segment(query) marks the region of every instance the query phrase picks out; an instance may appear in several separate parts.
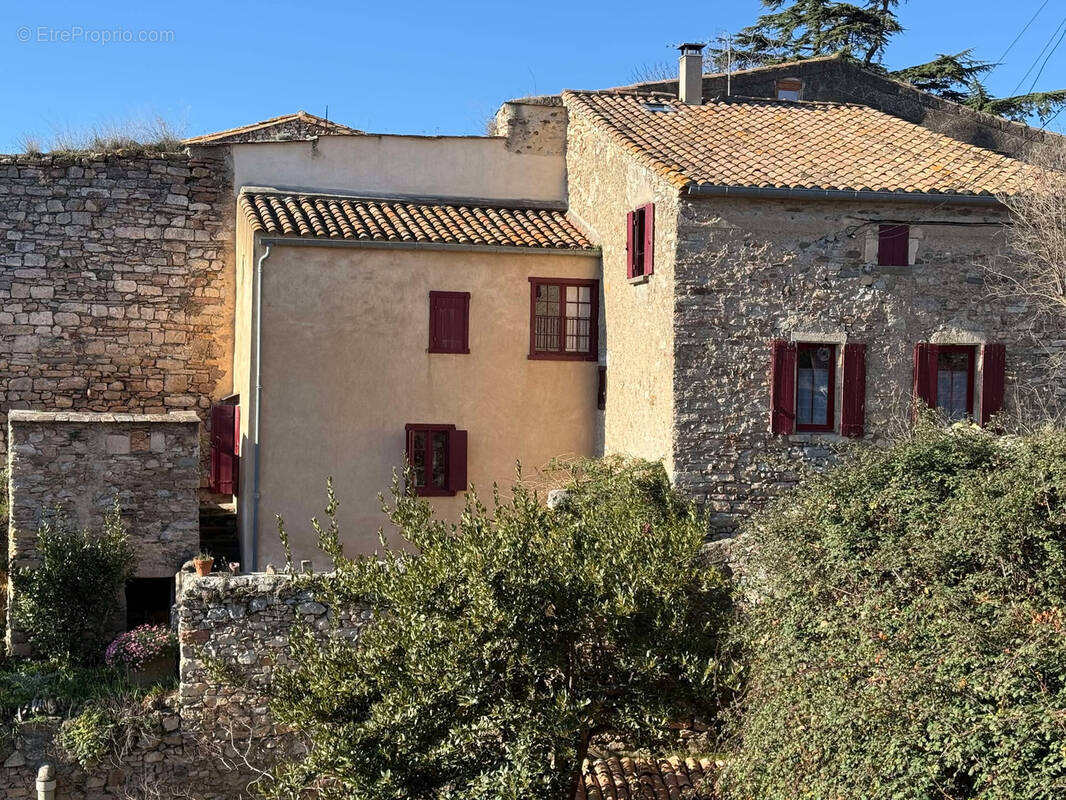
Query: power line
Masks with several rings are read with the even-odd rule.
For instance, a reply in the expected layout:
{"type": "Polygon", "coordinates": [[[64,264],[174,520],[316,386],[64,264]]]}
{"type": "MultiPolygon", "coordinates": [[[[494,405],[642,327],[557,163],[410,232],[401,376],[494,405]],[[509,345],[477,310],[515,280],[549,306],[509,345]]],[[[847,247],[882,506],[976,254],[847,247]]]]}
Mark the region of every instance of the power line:
{"type": "Polygon", "coordinates": [[[1066,30],[1063,30],[1063,32],[1043,62],[1027,93],[1028,94],[1032,93],[1048,62],[1066,36],[1066,30]]]}
{"type": "Polygon", "coordinates": [[[994,64],[986,76],[986,78],[992,74],[1003,62],[1006,57],[1013,48],[1048,4],[1051,0],[1045,0],[1042,4],[1032,16],[1026,24],[994,64]]]}
{"type": "Polygon", "coordinates": [[[1058,25],[1045,45],[1037,55],[1028,69],[1011,92],[1009,96],[1016,96],[1018,90],[1036,67],[1038,62],[1055,40],[1066,23],[1066,16],[1062,20],[1058,25]]]}

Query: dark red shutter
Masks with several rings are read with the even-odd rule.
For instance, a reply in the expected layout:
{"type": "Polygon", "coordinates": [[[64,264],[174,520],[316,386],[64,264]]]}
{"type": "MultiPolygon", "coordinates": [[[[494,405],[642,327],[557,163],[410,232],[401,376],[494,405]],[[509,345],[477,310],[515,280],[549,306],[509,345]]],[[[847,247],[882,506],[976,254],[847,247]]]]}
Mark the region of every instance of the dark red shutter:
{"type": "Polygon", "coordinates": [[[915,345],[914,358],[914,396],[916,400],[930,408],[936,408],[937,382],[937,369],[938,349],[936,345],[928,343],[919,343],[915,345]]]}
{"type": "Polygon", "coordinates": [[[643,249],[643,257],[644,261],[643,270],[643,276],[652,276],[654,269],[654,204],[648,204],[643,207],[644,213],[644,219],[643,232],[644,236],[643,249]]]}
{"type": "Polygon", "coordinates": [[[467,473],[467,430],[450,430],[448,444],[448,491],[466,492],[468,480],[467,473]]]}
{"type": "Polygon", "coordinates": [[[635,243],[634,236],[635,212],[627,212],[626,219],[626,260],[627,280],[634,277],[635,243]]]}
{"type": "Polygon", "coordinates": [[[607,367],[602,365],[598,367],[597,404],[598,410],[606,410],[606,393],[607,367]]]}
{"type": "Polygon", "coordinates": [[[217,405],[212,408],[211,417],[211,444],[209,478],[209,484],[212,491],[220,494],[234,495],[237,476],[237,452],[240,446],[237,438],[237,405],[217,405]]]}
{"type": "Polygon", "coordinates": [[[771,404],[771,431],[776,434],[790,434],[794,431],[795,415],[796,345],[784,340],[774,340],[772,344],[770,384],[771,404]]]}
{"type": "Polygon", "coordinates": [[[1002,410],[1005,392],[1005,346],[1001,344],[990,343],[983,346],[982,351],[982,382],[980,424],[987,425],[991,418],[1002,410]]]}
{"type": "Polygon", "coordinates": [[[864,437],[866,363],[866,345],[861,343],[849,343],[844,346],[842,392],[841,435],[856,438],[864,437]]]}
{"type": "Polygon", "coordinates": [[[240,406],[235,404],[234,409],[232,430],[233,444],[232,495],[238,495],[240,486],[239,481],[240,455],[241,436],[240,435],[240,406]]]}
{"type": "Polygon", "coordinates": [[[429,352],[446,353],[468,353],[469,319],[469,293],[461,292],[430,292],[429,352]]]}
{"type": "Polygon", "coordinates": [[[878,265],[883,266],[906,266],[909,262],[909,225],[879,225],[878,254],[878,265]]]}

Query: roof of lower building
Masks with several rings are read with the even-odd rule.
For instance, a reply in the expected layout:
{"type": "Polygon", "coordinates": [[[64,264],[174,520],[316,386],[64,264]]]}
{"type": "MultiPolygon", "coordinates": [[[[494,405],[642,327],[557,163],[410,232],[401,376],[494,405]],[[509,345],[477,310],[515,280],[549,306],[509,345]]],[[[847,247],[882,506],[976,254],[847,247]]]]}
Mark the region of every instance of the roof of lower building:
{"type": "Polygon", "coordinates": [[[255,231],[278,236],[333,240],[489,246],[557,250],[597,250],[561,210],[524,207],[499,207],[489,204],[454,205],[406,200],[357,198],[343,196],[245,190],[239,197],[239,206],[255,231]]]}
{"type": "Polygon", "coordinates": [[[680,189],[724,187],[991,196],[1019,192],[1039,174],[1039,169],[1023,162],[956,140],[871,108],[854,104],[746,99],[713,100],[702,105],[686,105],[673,97],[635,93],[564,91],[563,98],[569,112],[593,122],[642,161],[680,189]]]}
{"type": "Polygon", "coordinates": [[[364,132],[301,110],[296,112],[229,129],[185,139],[184,144],[221,144],[266,141],[281,141],[306,138],[316,135],[360,135],[364,132]]]}
{"type": "Polygon", "coordinates": [[[614,757],[586,762],[582,785],[577,794],[577,800],[714,800],[713,782],[718,772],[712,760],[704,758],[680,758],[642,759],[614,757]]]}

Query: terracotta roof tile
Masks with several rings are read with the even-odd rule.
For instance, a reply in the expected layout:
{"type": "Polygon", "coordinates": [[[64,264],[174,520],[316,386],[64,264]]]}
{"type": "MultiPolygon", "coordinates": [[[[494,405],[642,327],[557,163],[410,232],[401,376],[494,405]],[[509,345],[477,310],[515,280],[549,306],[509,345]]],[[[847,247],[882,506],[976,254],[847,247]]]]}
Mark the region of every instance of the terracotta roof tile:
{"type": "Polygon", "coordinates": [[[569,112],[594,122],[649,166],[679,188],[705,186],[988,195],[1016,193],[1040,172],[1030,165],[950,138],[869,107],[849,104],[737,99],[711,101],[703,105],[686,105],[671,97],[612,92],[567,92],[562,95],[569,112]],[[650,104],[664,104],[670,110],[652,111],[650,104]]]}
{"type": "Polygon", "coordinates": [[[239,207],[255,231],[272,235],[341,240],[361,240],[478,245],[541,249],[593,250],[593,246],[562,211],[527,208],[428,204],[406,201],[267,192],[245,191],[239,197],[239,207]]]}
{"type": "Polygon", "coordinates": [[[302,124],[307,130],[315,130],[320,133],[334,135],[360,135],[364,132],[301,110],[296,112],[233,128],[184,139],[184,144],[205,144],[218,142],[225,139],[236,138],[273,128],[284,129],[287,125],[302,124]]]}
{"type": "Polygon", "coordinates": [[[713,783],[718,772],[712,760],[704,758],[685,758],[637,759],[626,757],[613,757],[608,759],[586,762],[582,784],[577,794],[577,800],[714,800],[713,783]]]}

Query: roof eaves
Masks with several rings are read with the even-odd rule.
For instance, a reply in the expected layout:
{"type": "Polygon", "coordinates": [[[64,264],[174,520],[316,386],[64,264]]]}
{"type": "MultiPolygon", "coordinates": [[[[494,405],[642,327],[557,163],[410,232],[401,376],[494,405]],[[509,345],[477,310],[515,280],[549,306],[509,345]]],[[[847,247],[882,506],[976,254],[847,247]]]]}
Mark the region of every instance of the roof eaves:
{"type": "Polygon", "coordinates": [[[685,194],[697,197],[744,197],[764,199],[808,199],[847,200],[866,202],[904,202],[991,206],[1002,206],[1002,201],[998,196],[986,192],[961,194],[957,193],[917,192],[809,188],[805,187],[776,187],[736,186],[701,183],[689,181],[681,188],[685,194]]]}

